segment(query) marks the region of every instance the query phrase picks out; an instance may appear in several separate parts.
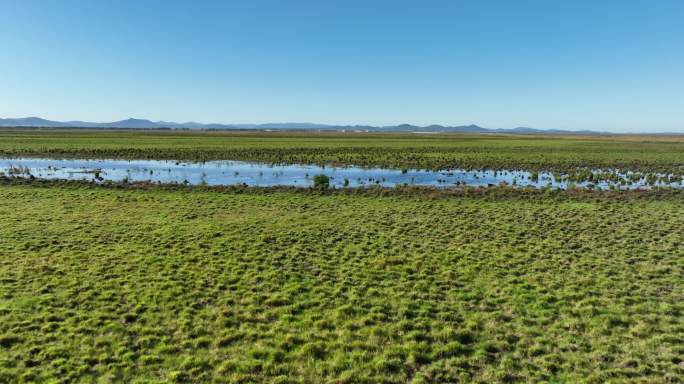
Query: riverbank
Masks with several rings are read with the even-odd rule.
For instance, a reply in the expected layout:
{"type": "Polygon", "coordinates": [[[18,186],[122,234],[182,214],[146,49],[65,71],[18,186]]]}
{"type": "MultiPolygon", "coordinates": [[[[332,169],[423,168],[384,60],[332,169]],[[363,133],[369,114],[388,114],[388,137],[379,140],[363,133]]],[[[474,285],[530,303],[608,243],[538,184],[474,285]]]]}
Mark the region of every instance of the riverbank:
{"type": "Polygon", "coordinates": [[[616,202],[636,200],[665,200],[684,201],[684,190],[672,188],[635,189],[627,190],[609,190],[574,188],[565,190],[546,188],[516,188],[506,185],[487,187],[454,186],[449,188],[440,188],[410,185],[393,187],[371,186],[363,188],[325,188],[285,186],[258,187],[243,185],[191,185],[179,183],[119,182],[97,182],[85,180],[56,180],[19,177],[8,177],[0,176],[0,186],[27,186],[39,188],[96,189],[159,191],[200,192],[232,193],[239,194],[247,193],[256,195],[278,193],[288,193],[317,196],[336,195],[378,197],[404,196],[409,198],[430,199],[444,199],[465,197],[489,200],[523,199],[567,201],[603,201],[616,202]]]}

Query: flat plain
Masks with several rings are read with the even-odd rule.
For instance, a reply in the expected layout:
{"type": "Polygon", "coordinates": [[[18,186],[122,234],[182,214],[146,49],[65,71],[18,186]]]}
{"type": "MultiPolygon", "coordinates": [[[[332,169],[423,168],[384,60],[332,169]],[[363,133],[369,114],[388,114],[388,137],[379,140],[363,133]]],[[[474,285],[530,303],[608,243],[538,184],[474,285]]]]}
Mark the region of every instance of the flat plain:
{"type": "Polygon", "coordinates": [[[232,132],[144,131],[38,130],[0,130],[0,156],[28,156],[97,158],[196,160],[241,160],[283,164],[293,163],[325,165],[329,164],[427,169],[435,170],[451,168],[480,169],[514,169],[562,171],[566,172],[587,167],[629,169],[635,171],[684,173],[684,136],[634,136],[626,135],[604,136],[586,136],[463,134],[360,133],[320,132],[232,132]]]}
{"type": "MultiPolygon", "coordinates": [[[[367,191],[129,186],[3,179],[0,187],[0,382],[251,382],[354,383],[681,382],[684,373],[684,200],[681,192],[518,191],[494,187],[487,192],[371,189],[367,191]]],[[[684,165],[681,139],[656,137],[589,138],[470,136],[427,137],[325,134],[196,134],[105,132],[42,133],[9,131],[0,133],[0,151],[5,155],[41,155],[185,158],[230,158],[238,154],[266,161],[304,160],[414,166],[498,164],[523,168],[534,163],[561,167],[594,164],[643,166],[652,169],[677,169],[684,165]]]]}

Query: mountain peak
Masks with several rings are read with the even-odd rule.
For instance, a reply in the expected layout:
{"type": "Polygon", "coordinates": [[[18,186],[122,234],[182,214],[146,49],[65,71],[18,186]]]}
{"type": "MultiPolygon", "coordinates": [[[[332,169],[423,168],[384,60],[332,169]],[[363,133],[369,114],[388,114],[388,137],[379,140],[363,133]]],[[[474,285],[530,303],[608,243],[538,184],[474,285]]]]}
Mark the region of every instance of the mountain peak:
{"type": "Polygon", "coordinates": [[[207,129],[218,130],[241,129],[266,130],[305,130],[318,131],[357,130],[381,132],[447,132],[480,133],[491,132],[500,133],[537,134],[602,134],[602,132],[584,130],[578,131],[553,129],[549,130],[521,127],[511,129],[501,128],[484,128],[474,124],[459,126],[445,126],[436,124],[424,126],[419,126],[405,123],[400,125],[382,126],[357,125],[353,126],[347,125],[335,125],[311,123],[295,123],[235,124],[206,124],[193,122],[179,123],[164,121],[154,121],[130,117],[124,120],[106,123],[99,123],[79,121],[69,121],[65,122],[45,120],[39,117],[32,116],[24,118],[0,118],[0,127],[44,127],[67,128],[112,128],[135,129],[159,129],[163,128],[178,129],[207,129]]]}

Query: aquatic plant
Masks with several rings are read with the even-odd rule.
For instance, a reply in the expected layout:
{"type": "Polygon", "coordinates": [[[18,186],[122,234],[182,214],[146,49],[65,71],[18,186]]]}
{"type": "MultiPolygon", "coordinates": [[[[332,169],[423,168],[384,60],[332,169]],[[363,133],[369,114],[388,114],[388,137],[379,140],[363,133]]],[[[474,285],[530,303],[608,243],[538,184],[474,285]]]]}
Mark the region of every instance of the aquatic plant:
{"type": "Polygon", "coordinates": [[[579,169],[590,170],[573,181],[587,181],[592,169],[623,169],[643,173],[651,172],[684,176],[684,138],[655,136],[622,137],[576,136],[570,137],[548,136],[541,137],[500,135],[468,135],[450,134],[436,135],[332,133],[264,132],[145,132],[0,130],[0,156],[22,156],[188,160],[201,161],[227,159],[257,161],[274,164],[296,164],[377,166],[401,169],[428,169],[432,170],[455,169],[477,170],[520,169],[572,174],[579,169]]]}
{"type": "Polygon", "coordinates": [[[324,174],[320,174],[313,177],[313,184],[314,188],[321,189],[325,189],[329,187],[330,183],[330,178],[324,174]]]}

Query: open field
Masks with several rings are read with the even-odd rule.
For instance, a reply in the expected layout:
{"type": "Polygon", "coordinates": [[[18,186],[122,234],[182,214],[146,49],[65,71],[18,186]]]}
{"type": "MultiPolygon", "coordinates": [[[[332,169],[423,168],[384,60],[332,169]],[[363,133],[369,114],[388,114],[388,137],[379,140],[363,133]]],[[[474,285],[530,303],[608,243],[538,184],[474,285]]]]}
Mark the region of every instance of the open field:
{"type": "MultiPolygon", "coordinates": [[[[339,383],[680,382],[684,374],[684,201],[681,190],[619,191],[449,188],[444,190],[411,187],[332,190],[127,184],[101,186],[87,183],[0,178],[0,356],[0,382],[265,382],[339,383]]],[[[219,132],[0,130],[0,156],[202,160],[227,159],[280,163],[335,164],[437,169],[443,168],[546,169],[583,175],[592,166],[684,175],[684,138],[659,136],[541,136],[219,132]]]]}
{"type": "Polygon", "coordinates": [[[684,136],[525,136],[497,135],[377,133],[233,132],[104,131],[74,130],[70,131],[0,129],[0,156],[53,156],[97,158],[160,159],[185,160],[243,160],[275,163],[334,164],[429,169],[464,168],[469,169],[519,169],[570,172],[585,167],[630,169],[636,171],[684,174],[684,136]]]}
{"type": "Polygon", "coordinates": [[[176,188],[121,189],[90,186],[4,183],[0,185],[0,344],[0,382],[42,381],[69,382],[416,382],[681,382],[684,372],[684,199],[623,194],[621,200],[590,193],[575,197],[567,193],[490,197],[453,196],[433,200],[422,194],[387,196],[360,194],[243,190],[229,192],[176,188]]]}

